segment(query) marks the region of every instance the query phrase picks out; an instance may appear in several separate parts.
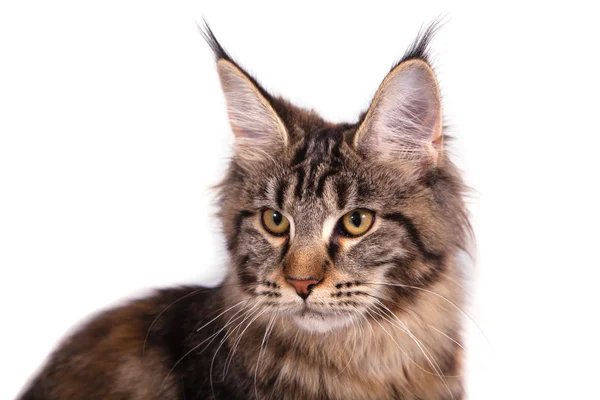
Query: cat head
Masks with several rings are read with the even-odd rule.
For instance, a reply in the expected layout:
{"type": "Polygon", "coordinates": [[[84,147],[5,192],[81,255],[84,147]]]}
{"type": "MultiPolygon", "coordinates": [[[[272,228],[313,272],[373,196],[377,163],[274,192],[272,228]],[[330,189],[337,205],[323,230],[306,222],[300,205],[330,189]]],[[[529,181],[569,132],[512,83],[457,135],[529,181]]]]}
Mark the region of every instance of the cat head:
{"type": "Polygon", "coordinates": [[[420,301],[420,291],[436,283],[465,243],[468,224],[462,198],[463,185],[457,170],[448,158],[443,130],[441,98],[436,78],[427,57],[427,48],[435,28],[425,30],[383,80],[366,112],[354,123],[333,124],[324,120],[313,111],[301,109],[280,98],[271,95],[235,62],[206,26],[204,34],[214,52],[235,142],[232,160],[226,177],[220,186],[220,216],[227,239],[231,268],[228,282],[242,295],[269,311],[289,317],[301,328],[322,333],[358,321],[372,309],[384,306],[391,310],[409,309],[420,301]]]}

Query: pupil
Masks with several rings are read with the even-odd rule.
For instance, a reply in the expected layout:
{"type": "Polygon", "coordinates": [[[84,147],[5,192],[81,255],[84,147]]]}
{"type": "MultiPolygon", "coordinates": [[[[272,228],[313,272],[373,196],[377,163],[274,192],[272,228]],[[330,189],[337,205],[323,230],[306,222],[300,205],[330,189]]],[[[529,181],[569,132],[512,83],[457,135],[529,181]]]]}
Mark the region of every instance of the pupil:
{"type": "Polygon", "coordinates": [[[283,217],[279,212],[273,212],[272,219],[275,224],[276,225],[280,225],[282,221],[283,217]]]}
{"type": "Polygon", "coordinates": [[[358,212],[354,212],[351,216],[350,218],[353,225],[358,228],[362,223],[362,217],[360,213],[358,212]]]}

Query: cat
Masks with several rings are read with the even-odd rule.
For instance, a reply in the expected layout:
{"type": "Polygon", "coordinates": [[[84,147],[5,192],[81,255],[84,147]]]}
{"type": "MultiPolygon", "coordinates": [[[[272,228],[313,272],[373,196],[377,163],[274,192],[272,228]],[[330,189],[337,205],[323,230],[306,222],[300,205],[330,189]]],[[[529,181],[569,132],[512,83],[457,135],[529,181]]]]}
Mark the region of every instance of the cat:
{"type": "Polygon", "coordinates": [[[302,109],[271,95],[229,55],[206,24],[201,30],[213,51],[235,141],[232,159],[223,181],[218,187],[219,217],[227,242],[230,264],[223,284],[214,288],[190,286],[167,289],[96,316],[59,346],[19,398],[23,400],[108,399],[456,399],[464,398],[462,372],[464,350],[461,341],[464,272],[458,258],[468,247],[470,228],[464,200],[465,184],[448,154],[442,120],[442,104],[437,80],[427,56],[435,25],[423,30],[381,83],[368,109],[353,123],[330,124],[313,111],[302,109]]]}

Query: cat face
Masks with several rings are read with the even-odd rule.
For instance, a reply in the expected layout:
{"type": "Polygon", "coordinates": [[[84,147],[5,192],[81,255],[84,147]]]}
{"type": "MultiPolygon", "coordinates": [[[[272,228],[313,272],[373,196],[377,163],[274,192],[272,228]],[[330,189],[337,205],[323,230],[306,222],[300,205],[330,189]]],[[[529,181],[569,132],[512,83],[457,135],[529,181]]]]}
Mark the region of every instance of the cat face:
{"type": "Polygon", "coordinates": [[[249,303],[290,318],[301,328],[319,332],[327,332],[351,323],[360,323],[375,310],[384,307],[394,312],[414,306],[419,300],[419,292],[436,282],[448,262],[464,244],[468,225],[461,196],[462,181],[444,152],[439,89],[424,52],[431,33],[427,31],[383,81],[368,111],[354,124],[330,124],[311,111],[303,110],[270,95],[234,62],[208,31],[208,39],[216,54],[218,70],[225,95],[230,122],[236,138],[234,154],[227,176],[220,188],[221,218],[228,241],[233,282],[249,303]]]}

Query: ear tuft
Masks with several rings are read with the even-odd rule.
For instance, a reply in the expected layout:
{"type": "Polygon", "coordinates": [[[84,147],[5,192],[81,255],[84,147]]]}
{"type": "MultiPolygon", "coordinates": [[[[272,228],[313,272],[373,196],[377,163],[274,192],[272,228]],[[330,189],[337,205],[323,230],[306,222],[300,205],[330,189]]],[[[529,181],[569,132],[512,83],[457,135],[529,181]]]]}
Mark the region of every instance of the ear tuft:
{"type": "Polygon", "coordinates": [[[390,71],[394,70],[397,66],[406,61],[414,59],[418,59],[424,61],[431,66],[429,50],[431,42],[441,26],[440,19],[428,25],[424,30],[420,30],[416,38],[406,51],[401,59],[393,65],[390,71]]]}
{"type": "Polygon", "coordinates": [[[215,36],[213,32],[205,19],[203,19],[203,26],[201,26],[197,23],[196,23],[200,33],[203,37],[213,52],[216,61],[223,59],[231,62],[235,64],[232,59],[228,52],[224,49],[215,36]]]}

